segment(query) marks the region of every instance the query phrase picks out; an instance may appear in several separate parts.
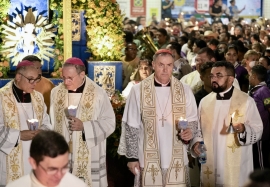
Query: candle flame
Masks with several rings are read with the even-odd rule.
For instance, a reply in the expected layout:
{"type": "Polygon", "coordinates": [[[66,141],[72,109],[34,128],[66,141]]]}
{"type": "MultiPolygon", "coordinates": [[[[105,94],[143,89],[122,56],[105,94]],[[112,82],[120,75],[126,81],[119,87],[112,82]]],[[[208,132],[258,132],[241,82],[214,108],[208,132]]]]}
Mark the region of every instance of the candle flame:
{"type": "Polygon", "coordinates": [[[232,118],[234,118],[235,112],[232,114],[232,118]]]}

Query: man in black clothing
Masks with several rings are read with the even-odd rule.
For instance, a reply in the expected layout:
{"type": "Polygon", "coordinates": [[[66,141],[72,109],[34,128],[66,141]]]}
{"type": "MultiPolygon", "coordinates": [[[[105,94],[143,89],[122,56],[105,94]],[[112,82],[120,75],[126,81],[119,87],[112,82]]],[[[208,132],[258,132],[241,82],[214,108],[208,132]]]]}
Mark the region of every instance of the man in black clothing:
{"type": "Polygon", "coordinates": [[[215,62],[205,62],[200,68],[200,77],[204,84],[200,90],[194,94],[197,106],[198,107],[200,102],[202,98],[209,94],[212,90],[211,83],[210,75],[212,67],[214,63],[215,62]]]}

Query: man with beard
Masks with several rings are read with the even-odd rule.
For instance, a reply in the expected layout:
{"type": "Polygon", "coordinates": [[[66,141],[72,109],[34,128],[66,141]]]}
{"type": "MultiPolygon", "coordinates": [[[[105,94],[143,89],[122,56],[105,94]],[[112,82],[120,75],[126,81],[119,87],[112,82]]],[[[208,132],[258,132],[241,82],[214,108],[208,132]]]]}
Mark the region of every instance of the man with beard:
{"type": "MultiPolygon", "coordinates": [[[[201,177],[203,186],[243,186],[250,173],[253,171],[253,167],[252,144],[256,143],[261,137],[263,129],[263,124],[254,100],[246,94],[233,86],[233,82],[235,78],[235,71],[234,67],[231,63],[221,61],[214,64],[210,75],[212,87],[212,92],[201,100],[199,108],[199,115],[202,133],[204,142],[207,148],[207,160],[206,164],[202,164],[202,175],[201,177]],[[231,123],[235,132],[236,133],[228,133],[227,129],[231,123]]],[[[203,140],[197,137],[193,139],[191,152],[193,156],[201,155],[198,149],[199,141],[203,140]]]]}

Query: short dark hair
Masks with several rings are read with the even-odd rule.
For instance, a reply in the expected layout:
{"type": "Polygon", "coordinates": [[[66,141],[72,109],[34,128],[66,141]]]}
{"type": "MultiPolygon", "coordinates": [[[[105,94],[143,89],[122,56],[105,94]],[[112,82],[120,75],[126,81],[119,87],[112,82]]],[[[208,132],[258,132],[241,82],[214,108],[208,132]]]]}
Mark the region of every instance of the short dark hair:
{"type": "Polygon", "coordinates": [[[187,38],[189,37],[184,36],[180,36],[179,38],[186,43],[187,43],[189,39],[187,38]]]}
{"type": "Polygon", "coordinates": [[[228,46],[225,50],[224,53],[225,55],[230,49],[234,49],[238,55],[238,47],[236,45],[232,44],[231,44],[229,45],[228,46]]]}
{"type": "Polygon", "coordinates": [[[125,42],[128,43],[133,42],[133,36],[132,32],[128,31],[124,31],[125,35],[124,36],[125,42]]]}
{"type": "Polygon", "coordinates": [[[31,62],[32,62],[36,61],[41,62],[41,58],[40,60],[37,56],[33,55],[27,55],[29,56],[25,56],[22,60],[22,61],[27,60],[31,62]]]}
{"type": "Polygon", "coordinates": [[[210,61],[209,62],[203,63],[200,67],[200,74],[204,76],[206,72],[206,70],[211,69],[212,69],[214,62],[210,61]]]}
{"type": "Polygon", "coordinates": [[[37,134],[33,139],[30,148],[30,156],[35,160],[37,164],[43,160],[45,155],[49,157],[54,158],[60,155],[62,155],[68,152],[69,152],[69,147],[64,137],[60,134],[54,131],[46,130],[44,130],[37,134]]]}
{"type": "Polygon", "coordinates": [[[219,42],[217,39],[211,39],[208,43],[208,44],[216,46],[218,46],[219,42]]]}
{"type": "Polygon", "coordinates": [[[269,179],[270,174],[270,170],[269,169],[266,169],[262,170],[256,170],[249,175],[249,177],[251,181],[251,183],[245,187],[270,187],[270,177],[269,179]]]}
{"type": "Polygon", "coordinates": [[[229,62],[225,61],[218,61],[214,63],[213,66],[214,67],[225,67],[227,75],[231,75],[231,76],[235,77],[235,69],[233,64],[229,62]]]}
{"type": "Polygon", "coordinates": [[[170,45],[170,49],[172,49],[176,50],[176,52],[180,57],[181,55],[181,48],[182,46],[177,42],[170,42],[169,45],[170,45]]]}
{"type": "Polygon", "coordinates": [[[260,82],[262,82],[266,80],[267,76],[267,70],[264,66],[260,65],[256,65],[251,68],[252,74],[254,73],[257,77],[260,82]]]}
{"type": "Polygon", "coordinates": [[[166,30],[167,29],[161,28],[160,28],[156,31],[160,32],[163,36],[168,36],[168,34],[166,30]]]}
{"type": "Polygon", "coordinates": [[[226,30],[226,33],[228,33],[228,26],[224,24],[221,26],[221,27],[226,30]]]}
{"type": "Polygon", "coordinates": [[[206,53],[206,54],[209,59],[214,58],[215,58],[215,54],[213,50],[212,49],[208,47],[203,47],[205,48],[200,49],[197,54],[201,54],[206,53]]]}
{"type": "Polygon", "coordinates": [[[196,41],[195,39],[194,45],[195,43],[197,47],[201,49],[207,46],[206,42],[203,40],[197,39],[196,41]]]}
{"type": "Polygon", "coordinates": [[[267,61],[267,65],[270,66],[270,57],[266,56],[262,56],[259,58],[263,58],[267,61]]]}

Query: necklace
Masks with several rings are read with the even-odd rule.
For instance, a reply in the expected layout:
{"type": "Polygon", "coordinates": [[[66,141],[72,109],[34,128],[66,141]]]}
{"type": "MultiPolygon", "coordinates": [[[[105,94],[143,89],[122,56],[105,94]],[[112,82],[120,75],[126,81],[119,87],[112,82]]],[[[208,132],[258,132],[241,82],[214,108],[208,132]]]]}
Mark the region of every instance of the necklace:
{"type": "MultiPolygon", "coordinates": [[[[164,127],[164,121],[167,121],[167,117],[169,116],[171,112],[172,110],[169,112],[169,114],[167,114],[164,118],[164,113],[165,113],[168,102],[170,97],[169,98],[170,94],[171,90],[170,89],[169,93],[166,105],[165,106],[163,113],[162,112],[162,111],[159,101],[157,94],[156,95],[159,107],[162,114],[162,118],[158,120],[161,121],[162,121],[162,127],[164,127]]],[[[158,115],[157,116],[158,118],[158,115]]]]}
{"type": "MultiPolygon", "coordinates": [[[[30,119],[29,115],[27,114],[26,110],[23,105],[15,89],[12,87],[13,92],[14,92],[16,97],[17,97],[19,101],[21,106],[22,106],[25,116],[29,119],[30,119]]],[[[32,104],[33,117],[34,119],[34,109],[32,104]]],[[[30,131],[29,125],[28,128],[30,131]]]]}

